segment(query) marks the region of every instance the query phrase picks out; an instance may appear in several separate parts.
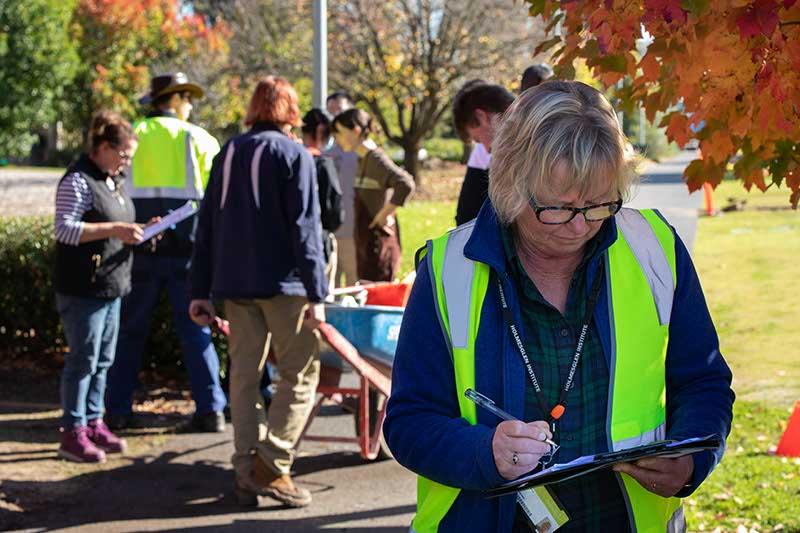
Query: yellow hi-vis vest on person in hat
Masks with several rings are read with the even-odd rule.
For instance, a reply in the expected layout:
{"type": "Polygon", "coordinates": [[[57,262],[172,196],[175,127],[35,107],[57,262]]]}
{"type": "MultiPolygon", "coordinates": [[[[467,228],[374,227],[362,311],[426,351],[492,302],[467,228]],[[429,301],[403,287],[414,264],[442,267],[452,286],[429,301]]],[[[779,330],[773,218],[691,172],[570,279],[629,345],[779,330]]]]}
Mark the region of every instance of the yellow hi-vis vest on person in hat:
{"type": "MultiPolygon", "coordinates": [[[[652,210],[623,209],[615,216],[619,237],[608,249],[605,258],[611,332],[611,344],[608,423],[609,449],[618,451],[665,438],[666,410],[665,364],[669,324],[676,281],[674,236],[670,227],[652,210]]],[[[452,351],[457,393],[461,416],[474,425],[477,421],[475,404],[464,397],[464,390],[475,387],[475,344],[480,325],[480,317],[490,278],[490,266],[466,258],[463,251],[475,224],[470,222],[427,244],[426,256],[441,324],[452,351]]],[[[684,532],[685,524],[681,502],[678,498],[664,498],[647,491],[626,474],[616,474],[621,480],[633,531],[640,533],[684,532]]],[[[458,496],[460,489],[442,485],[419,475],[417,512],[410,531],[417,533],[434,533],[458,496]]]]}
{"type": "Polygon", "coordinates": [[[156,116],[140,120],[133,126],[138,139],[138,147],[132,162],[132,178],[126,182],[131,197],[135,199],[160,198],[195,200],[202,199],[214,156],[221,150],[216,139],[200,127],[171,116],[156,116]]]}

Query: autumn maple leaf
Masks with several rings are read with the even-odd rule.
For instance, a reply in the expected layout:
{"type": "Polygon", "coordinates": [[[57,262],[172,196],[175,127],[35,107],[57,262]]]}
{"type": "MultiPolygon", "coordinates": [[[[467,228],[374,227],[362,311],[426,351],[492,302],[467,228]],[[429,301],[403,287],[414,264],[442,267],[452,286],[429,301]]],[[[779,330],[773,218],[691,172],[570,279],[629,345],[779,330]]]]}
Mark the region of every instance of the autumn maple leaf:
{"type": "Polygon", "coordinates": [[[777,13],[778,5],[777,1],[773,0],[756,0],[736,20],[742,38],[747,39],[761,34],[768,37],[774,32],[779,22],[779,18],[777,13]]]}

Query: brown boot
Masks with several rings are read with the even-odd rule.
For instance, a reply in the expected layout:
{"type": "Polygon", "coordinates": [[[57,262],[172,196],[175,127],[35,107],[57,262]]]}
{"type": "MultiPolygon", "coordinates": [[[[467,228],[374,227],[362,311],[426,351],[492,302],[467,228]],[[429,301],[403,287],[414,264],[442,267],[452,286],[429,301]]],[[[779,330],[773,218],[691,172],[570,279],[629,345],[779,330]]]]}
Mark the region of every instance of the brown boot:
{"type": "MultiPolygon", "coordinates": [[[[250,478],[245,480],[237,480],[237,498],[240,492],[244,495],[244,491],[250,491],[259,495],[266,496],[292,507],[303,507],[309,505],[312,499],[310,492],[306,489],[297,487],[288,474],[278,474],[271,470],[261,458],[256,456],[253,462],[253,467],[250,473],[250,478]]],[[[238,498],[242,502],[243,498],[238,498]]]]}
{"type": "Polygon", "coordinates": [[[256,507],[259,505],[258,494],[238,478],[235,481],[234,493],[237,503],[242,506],[251,507],[256,507]]]}

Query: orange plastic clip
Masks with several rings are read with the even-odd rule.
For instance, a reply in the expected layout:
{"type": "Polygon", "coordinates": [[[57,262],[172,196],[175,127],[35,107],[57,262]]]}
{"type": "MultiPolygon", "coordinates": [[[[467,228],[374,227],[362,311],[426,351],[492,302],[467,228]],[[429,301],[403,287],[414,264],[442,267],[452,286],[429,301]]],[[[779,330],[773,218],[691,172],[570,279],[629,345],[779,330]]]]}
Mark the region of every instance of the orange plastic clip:
{"type": "Polygon", "coordinates": [[[560,419],[560,417],[564,414],[565,410],[564,406],[560,404],[557,404],[557,405],[553,407],[550,413],[551,417],[556,420],[560,419]]]}

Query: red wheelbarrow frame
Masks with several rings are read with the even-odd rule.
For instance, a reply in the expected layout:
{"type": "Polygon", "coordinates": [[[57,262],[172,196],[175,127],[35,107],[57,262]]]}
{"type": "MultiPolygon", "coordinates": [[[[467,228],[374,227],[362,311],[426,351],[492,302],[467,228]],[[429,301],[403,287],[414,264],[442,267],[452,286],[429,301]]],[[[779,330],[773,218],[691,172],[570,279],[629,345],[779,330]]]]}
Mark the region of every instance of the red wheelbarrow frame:
{"type": "Polygon", "coordinates": [[[374,460],[379,456],[382,426],[385,418],[386,400],[377,413],[377,420],[373,430],[370,434],[370,387],[388,399],[391,389],[391,380],[359,354],[358,350],[333,326],[323,322],[317,327],[322,339],[327,342],[340,357],[349,364],[360,378],[360,388],[352,388],[333,386],[319,386],[317,390],[319,396],[309,417],[298,443],[304,439],[309,441],[328,442],[355,443],[359,445],[361,457],[366,460],[374,460]],[[325,399],[340,403],[335,399],[335,395],[356,397],[359,403],[358,420],[358,437],[343,437],[308,435],[306,434],[315,417],[319,412],[325,399]]]}

